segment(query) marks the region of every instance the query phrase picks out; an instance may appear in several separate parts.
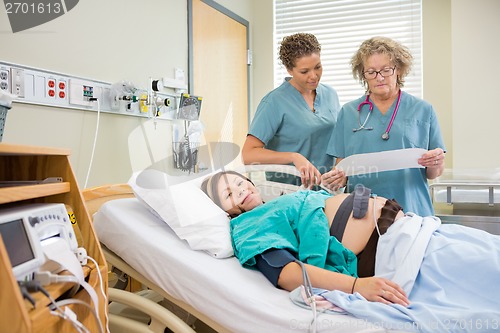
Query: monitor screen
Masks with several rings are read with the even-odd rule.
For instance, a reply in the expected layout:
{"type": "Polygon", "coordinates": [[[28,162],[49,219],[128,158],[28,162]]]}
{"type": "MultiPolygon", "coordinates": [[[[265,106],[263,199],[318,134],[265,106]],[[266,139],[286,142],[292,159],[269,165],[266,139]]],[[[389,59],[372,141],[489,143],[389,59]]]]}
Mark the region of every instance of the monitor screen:
{"type": "Polygon", "coordinates": [[[31,246],[25,226],[22,219],[18,219],[4,223],[0,223],[0,232],[13,268],[34,259],[35,255],[31,246]]]}

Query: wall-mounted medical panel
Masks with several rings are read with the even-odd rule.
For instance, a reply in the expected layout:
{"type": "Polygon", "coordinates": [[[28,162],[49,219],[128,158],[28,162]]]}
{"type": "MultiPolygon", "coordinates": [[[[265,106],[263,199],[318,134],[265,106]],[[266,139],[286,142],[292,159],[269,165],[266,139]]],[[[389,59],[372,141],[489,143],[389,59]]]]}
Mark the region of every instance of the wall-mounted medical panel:
{"type": "Polygon", "coordinates": [[[0,89],[16,96],[14,102],[91,111],[97,111],[141,117],[153,117],[175,113],[180,96],[156,91],[153,96],[150,87],[142,89],[131,86],[130,82],[112,84],[107,82],[84,78],[42,69],[6,62],[0,60],[0,89]]]}

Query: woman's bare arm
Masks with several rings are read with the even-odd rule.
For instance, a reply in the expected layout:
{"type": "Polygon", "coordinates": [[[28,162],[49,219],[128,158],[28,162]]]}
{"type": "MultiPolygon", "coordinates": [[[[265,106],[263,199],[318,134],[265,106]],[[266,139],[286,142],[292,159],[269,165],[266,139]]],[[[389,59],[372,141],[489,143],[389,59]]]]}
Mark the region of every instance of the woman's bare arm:
{"type": "Polygon", "coordinates": [[[303,185],[308,188],[314,185],[318,185],[321,180],[321,174],[313,164],[305,157],[299,153],[295,152],[279,152],[265,148],[264,143],[257,138],[248,134],[242,149],[242,160],[245,165],[258,164],[293,164],[301,174],[301,180],[303,185]]]}
{"type": "MultiPolygon", "coordinates": [[[[312,286],[315,287],[330,290],[339,290],[347,293],[358,292],[369,301],[375,301],[387,304],[394,303],[405,306],[409,306],[409,301],[406,295],[400,286],[388,279],[376,277],[362,278],[355,278],[351,276],[326,270],[312,265],[305,264],[312,286]]],[[[286,290],[291,291],[303,284],[302,275],[302,270],[299,264],[292,262],[284,266],[278,280],[278,286],[286,290]]]]}
{"type": "Polygon", "coordinates": [[[243,163],[247,165],[252,164],[289,164],[293,163],[294,159],[293,155],[298,153],[288,152],[279,152],[267,149],[264,148],[264,143],[257,138],[251,135],[247,135],[245,142],[242,149],[242,157],[243,163]]]}

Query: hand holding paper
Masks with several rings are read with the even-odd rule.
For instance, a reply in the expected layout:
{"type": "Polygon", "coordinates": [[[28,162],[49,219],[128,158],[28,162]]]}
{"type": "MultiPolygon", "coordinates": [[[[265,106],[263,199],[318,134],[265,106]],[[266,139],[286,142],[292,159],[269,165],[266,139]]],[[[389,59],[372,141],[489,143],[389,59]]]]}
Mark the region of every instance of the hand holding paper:
{"type": "Polygon", "coordinates": [[[407,149],[403,149],[361,154],[352,155],[341,160],[336,168],[344,172],[346,176],[351,176],[377,172],[396,170],[411,168],[423,168],[423,166],[417,163],[420,157],[428,151],[420,148],[409,148],[407,149]]]}

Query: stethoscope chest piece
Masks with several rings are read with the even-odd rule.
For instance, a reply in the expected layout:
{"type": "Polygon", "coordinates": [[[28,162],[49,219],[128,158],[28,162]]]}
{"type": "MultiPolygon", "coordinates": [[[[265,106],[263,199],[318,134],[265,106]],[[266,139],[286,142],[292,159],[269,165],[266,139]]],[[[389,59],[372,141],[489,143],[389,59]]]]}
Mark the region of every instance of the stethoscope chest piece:
{"type": "Polygon", "coordinates": [[[388,132],[384,132],[381,137],[382,137],[383,140],[388,140],[389,138],[389,134],[388,132]]]}

